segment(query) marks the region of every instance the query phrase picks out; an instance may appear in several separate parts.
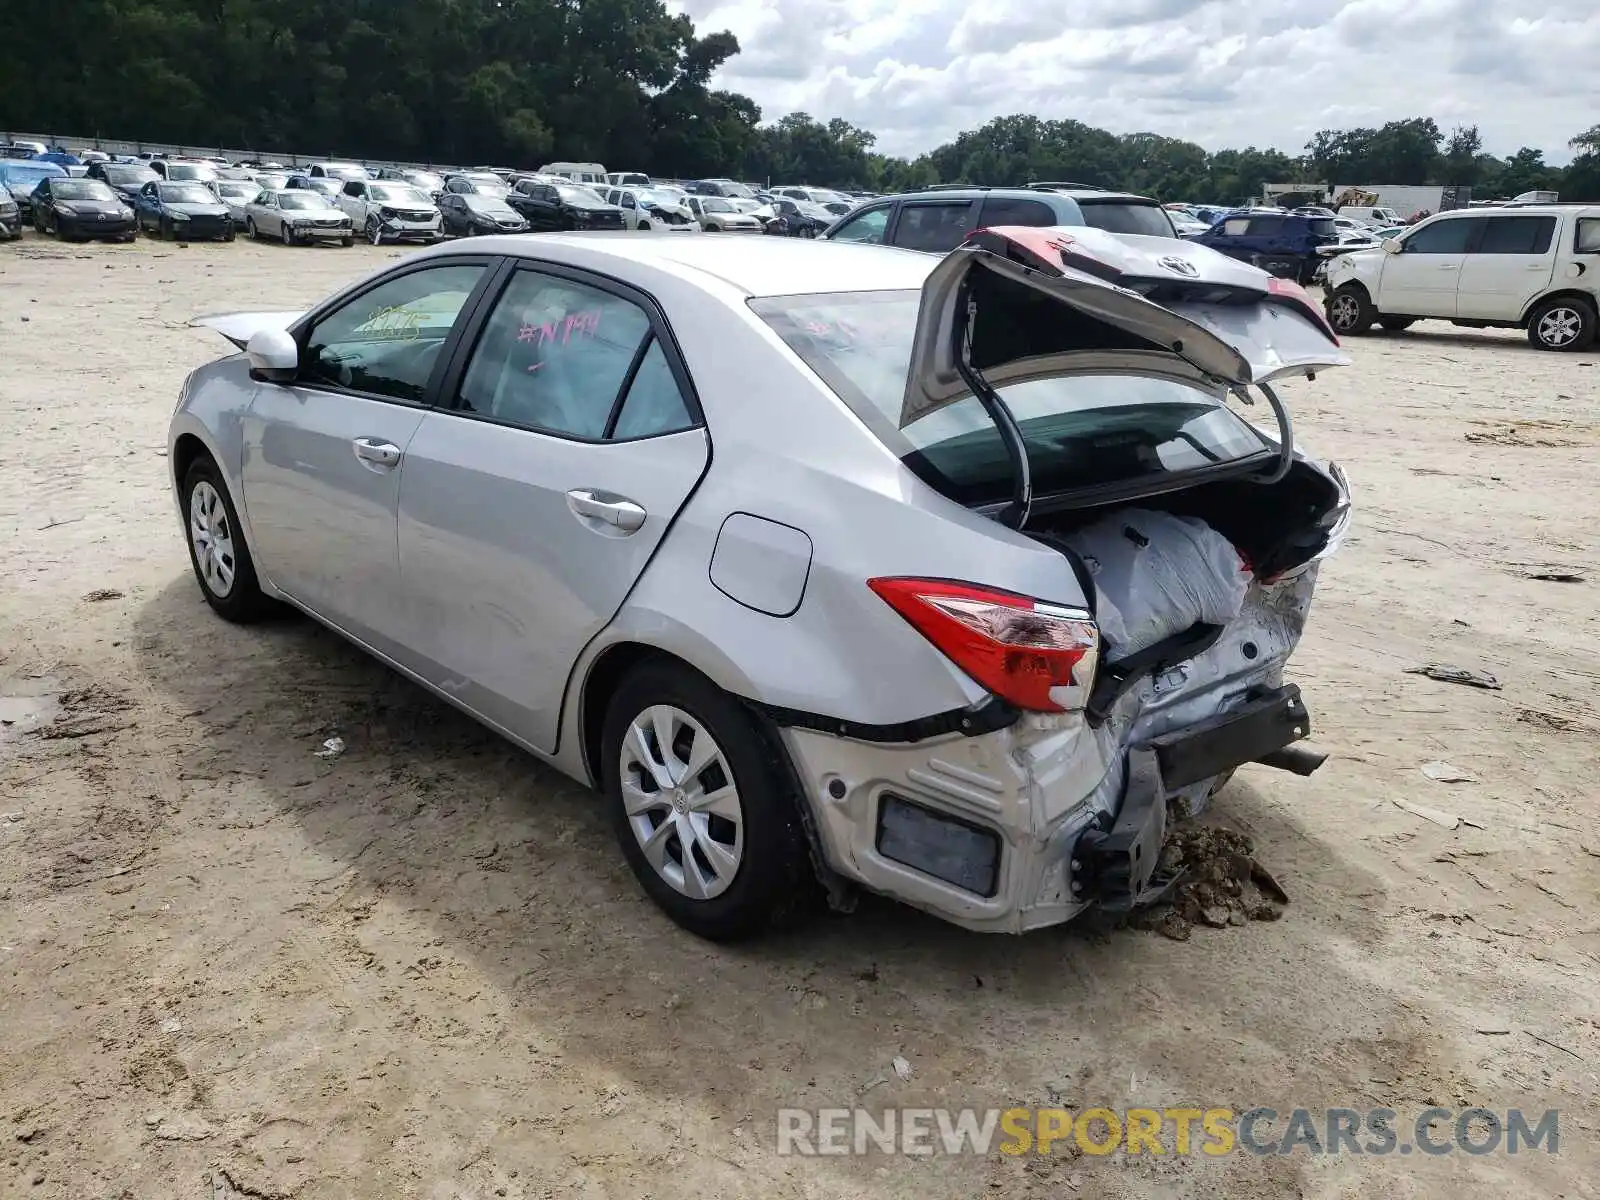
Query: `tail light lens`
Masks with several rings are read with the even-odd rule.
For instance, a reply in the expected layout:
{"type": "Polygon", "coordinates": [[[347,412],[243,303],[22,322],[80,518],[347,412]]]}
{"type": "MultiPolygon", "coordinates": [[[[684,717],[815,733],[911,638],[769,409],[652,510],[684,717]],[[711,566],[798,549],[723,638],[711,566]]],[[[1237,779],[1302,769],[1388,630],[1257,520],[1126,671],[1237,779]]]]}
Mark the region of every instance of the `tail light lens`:
{"type": "Polygon", "coordinates": [[[992,693],[1024,710],[1053,712],[1081,710],[1087,702],[1098,659],[1099,630],[1087,611],[957,581],[904,578],[875,578],[867,585],[968,675],[992,693]]]}

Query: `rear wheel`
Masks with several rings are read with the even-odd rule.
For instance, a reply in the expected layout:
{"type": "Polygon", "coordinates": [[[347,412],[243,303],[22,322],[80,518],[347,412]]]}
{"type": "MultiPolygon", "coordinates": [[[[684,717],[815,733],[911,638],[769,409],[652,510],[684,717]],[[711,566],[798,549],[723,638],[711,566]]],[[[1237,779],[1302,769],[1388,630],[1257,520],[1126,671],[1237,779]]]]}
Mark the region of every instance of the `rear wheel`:
{"type": "Polygon", "coordinates": [[[622,851],[641,886],[676,923],[703,937],[725,941],[757,934],[799,911],[815,892],[805,836],[784,771],[751,713],[704,677],[672,661],[644,662],[624,678],[609,704],[602,739],[603,784],[622,851]]]}
{"type": "Polygon", "coordinates": [[[1527,329],[1529,341],[1537,349],[1553,351],[1580,351],[1589,347],[1595,339],[1597,319],[1595,310],[1580,300],[1561,297],[1540,302],[1530,313],[1527,329]]]}
{"type": "Polygon", "coordinates": [[[201,455],[188,470],[184,483],[184,510],[187,522],[187,538],[192,565],[206,602],[223,618],[240,624],[256,620],[270,612],[273,604],[262,592],[235,511],[218,467],[208,456],[201,455]]]}
{"type": "Polygon", "coordinates": [[[1377,315],[1369,297],[1364,288],[1357,284],[1344,284],[1328,296],[1325,304],[1326,314],[1330,325],[1339,335],[1353,335],[1366,332],[1371,326],[1377,315]]]}

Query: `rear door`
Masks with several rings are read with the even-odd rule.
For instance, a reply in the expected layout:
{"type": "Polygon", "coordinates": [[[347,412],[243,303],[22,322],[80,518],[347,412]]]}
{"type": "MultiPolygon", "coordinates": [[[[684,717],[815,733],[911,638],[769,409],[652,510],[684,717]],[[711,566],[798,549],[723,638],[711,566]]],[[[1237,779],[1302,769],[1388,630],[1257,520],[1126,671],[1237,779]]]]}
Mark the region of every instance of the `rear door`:
{"type": "Polygon", "coordinates": [[[1476,248],[1465,256],[1459,275],[1456,316],[1460,317],[1518,321],[1528,304],[1548,287],[1555,267],[1557,218],[1552,215],[1522,215],[1490,215],[1484,218],[1485,226],[1476,248]]]}
{"type": "Polygon", "coordinates": [[[1483,217],[1444,217],[1437,218],[1418,227],[1404,238],[1399,252],[1386,255],[1375,300],[1380,311],[1393,314],[1450,319],[1457,316],[1457,295],[1462,267],[1483,226],[1483,217]]]}
{"type": "Polygon", "coordinates": [[[490,259],[435,259],[388,276],[311,320],[300,333],[301,368],[293,384],[260,383],[243,421],[242,491],[258,568],[288,596],[382,652],[398,657],[401,623],[396,526],[399,483],[408,447],[423,419],[457,329],[486,278],[490,259]]]}
{"type": "Polygon", "coordinates": [[[464,343],[444,384],[453,406],[426,414],[407,452],[400,488],[399,536],[400,584],[407,600],[407,665],[486,719],[541,750],[556,750],[560,708],[572,665],[588,642],[611,620],[699,480],[709,460],[709,443],[687,375],[661,313],[650,299],[616,282],[553,266],[522,264],[510,272],[469,347],[464,343]]]}

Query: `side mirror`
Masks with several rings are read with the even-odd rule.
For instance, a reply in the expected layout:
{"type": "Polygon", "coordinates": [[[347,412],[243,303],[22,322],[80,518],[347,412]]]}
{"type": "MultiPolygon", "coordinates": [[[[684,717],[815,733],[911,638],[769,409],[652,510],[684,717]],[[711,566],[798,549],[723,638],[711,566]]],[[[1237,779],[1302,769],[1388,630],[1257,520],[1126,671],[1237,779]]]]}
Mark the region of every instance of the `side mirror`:
{"type": "Polygon", "coordinates": [[[299,364],[299,348],[293,337],[285,330],[259,330],[250,337],[246,347],[246,355],[250,365],[251,377],[260,381],[282,383],[291,382],[297,373],[299,364]]]}
{"type": "Polygon", "coordinates": [[[1402,248],[1402,242],[1397,238],[1391,237],[1383,240],[1382,247],[1385,251],[1391,254],[1395,254],[1401,252],[1402,248]]]}

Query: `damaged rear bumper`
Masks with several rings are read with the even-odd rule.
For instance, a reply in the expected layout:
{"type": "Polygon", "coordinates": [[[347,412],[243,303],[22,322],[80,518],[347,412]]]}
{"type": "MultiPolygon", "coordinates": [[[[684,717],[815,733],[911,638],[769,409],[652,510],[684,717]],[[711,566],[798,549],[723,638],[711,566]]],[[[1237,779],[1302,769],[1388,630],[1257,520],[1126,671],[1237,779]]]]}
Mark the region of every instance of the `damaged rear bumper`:
{"type": "Polygon", "coordinates": [[[1315,563],[1276,584],[1253,586],[1239,615],[1215,641],[1181,663],[1163,664],[1122,689],[1102,715],[1023,713],[1002,726],[915,723],[891,741],[852,736],[853,731],[777,718],[823,861],[838,876],[973,930],[1018,933],[1069,921],[1091,907],[1124,908],[1149,894],[1170,810],[1198,812],[1221,777],[1245,762],[1262,761],[1305,774],[1321,759],[1301,744],[1312,728],[1298,689],[1283,682],[1283,668],[1299,640],[1315,586],[1315,563]]]}

